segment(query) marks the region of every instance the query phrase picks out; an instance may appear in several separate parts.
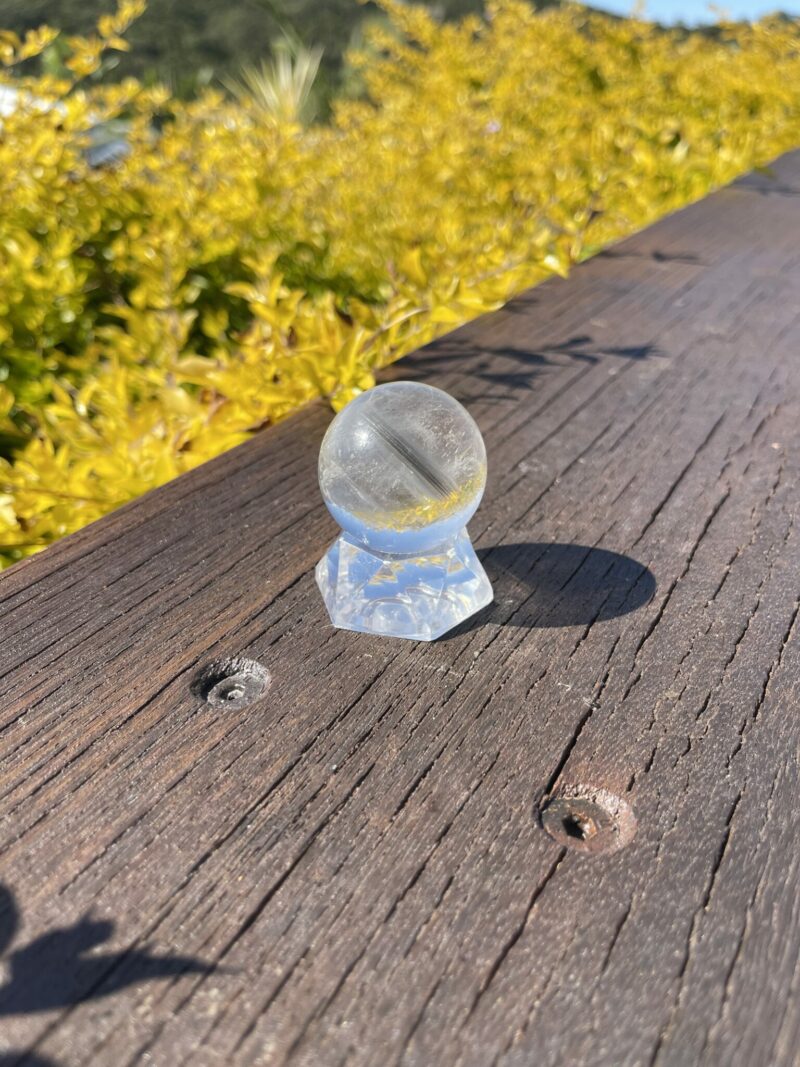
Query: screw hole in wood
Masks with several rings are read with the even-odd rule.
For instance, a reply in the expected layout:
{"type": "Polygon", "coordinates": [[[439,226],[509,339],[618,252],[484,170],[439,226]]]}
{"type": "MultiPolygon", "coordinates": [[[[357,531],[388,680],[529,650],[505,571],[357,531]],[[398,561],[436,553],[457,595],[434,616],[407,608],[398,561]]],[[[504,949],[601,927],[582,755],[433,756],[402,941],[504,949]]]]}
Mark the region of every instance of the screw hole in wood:
{"type": "Polygon", "coordinates": [[[569,813],[562,821],[562,825],[565,833],[570,837],[580,840],[587,840],[596,833],[596,827],[593,820],[580,817],[573,813],[569,813]]]}
{"type": "Polygon", "coordinates": [[[558,844],[573,850],[594,854],[615,852],[629,844],[635,835],[637,823],[634,813],[628,802],[605,789],[578,784],[561,787],[543,801],[539,810],[539,816],[542,827],[558,844]]]}
{"type": "Polygon", "coordinates": [[[196,677],[192,687],[192,692],[210,706],[235,710],[245,707],[253,703],[265,694],[271,682],[270,672],[256,661],[240,657],[212,661],[196,677]]]}

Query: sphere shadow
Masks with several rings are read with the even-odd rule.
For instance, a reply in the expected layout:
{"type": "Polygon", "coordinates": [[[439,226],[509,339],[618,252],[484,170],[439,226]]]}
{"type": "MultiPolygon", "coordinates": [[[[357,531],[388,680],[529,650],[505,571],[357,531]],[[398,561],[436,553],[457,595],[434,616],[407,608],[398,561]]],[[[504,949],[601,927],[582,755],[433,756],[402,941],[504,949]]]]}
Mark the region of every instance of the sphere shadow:
{"type": "Polygon", "coordinates": [[[523,542],[499,545],[478,551],[478,555],[493,585],[495,601],[446,636],[455,637],[488,622],[530,628],[553,628],[580,625],[585,626],[629,613],[645,605],[652,599],[657,587],[654,575],[645,565],[624,554],[584,545],[553,542],[523,542]]]}

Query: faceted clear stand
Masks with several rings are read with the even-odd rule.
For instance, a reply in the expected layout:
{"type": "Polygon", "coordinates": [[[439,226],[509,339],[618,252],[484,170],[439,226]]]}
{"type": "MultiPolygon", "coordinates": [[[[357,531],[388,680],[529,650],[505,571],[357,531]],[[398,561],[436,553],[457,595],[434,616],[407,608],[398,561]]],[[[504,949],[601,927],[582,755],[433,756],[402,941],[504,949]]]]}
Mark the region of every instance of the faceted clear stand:
{"type": "Polygon", "coordinates": [[[404,555],[376,553],[343,533],[316,566],[316,578],[332,622],[337,627],[380,635],[427,641],[434,640],[471,616],[493,600],[492,587],[475,553],[466,530],[462,529],[455,538],[422,554],[404,555]]]}

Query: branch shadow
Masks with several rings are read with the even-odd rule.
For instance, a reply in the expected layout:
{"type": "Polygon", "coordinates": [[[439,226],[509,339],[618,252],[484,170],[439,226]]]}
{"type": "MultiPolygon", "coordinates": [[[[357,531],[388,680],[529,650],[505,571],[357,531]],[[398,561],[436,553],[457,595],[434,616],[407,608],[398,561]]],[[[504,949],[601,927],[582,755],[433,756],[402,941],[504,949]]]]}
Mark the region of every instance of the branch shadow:
{"type": "Polygon", "coordinates": [[[588,626],[632,612],[649,603],[656,590],[656,580],[649,568],[631,557],[612,551],[583,545],[553,542],[522,542],[499,545],[477,552],[494,587],[495,599],[491,604],[445,636],[454,637],[489,622],[512,626],[543,629],[581,625],[588,626]]]}
{"type": "Polygon", "coordinates": [[[658,250],[648,252],[629,250],[622,248],[610,248],[598,253],[598,258],[613,259],[649,259],[657,263],[682,263],[690,265],[707,266],[705,262],[697,256],[691,253],[669,253],[658,250]]]}
{"type": "Polygon", "coordinates": [[[480,347],[471,350],[461,338],[446,336],[423,349],[386,376],[386,380],[401,378],[405,380],[425,381],[448,367],[451,363],[463,364],[466,356],[476,359],[468,365],[469,375],[491,386],[502,386],[506,391],[498,394],[483,391],[480,395],[481,400],[506,400],[518,390],[533,390],[535,380],[549,367],[564,366],[565,360],[588,365],[595,365],[605,356],[616,356],[633,360],[643,360],[662,353],[657,345],[651,342],[622,346],[597,345],[590,334],[580,334],[538,350],[530,350],[512,344],[480,347]],[[505,369],[498,360],[508,361],[513,365],[505,369]]]}
{"type": "Polygon", "coordinates": [[[52,1059],[46,1059],[38,1054],[26,1050],[12,1051],[14,1050],[0,1053],[0,1067],[60,1067],[52,1059]]]}
{"type": "Polygon", "coordinates": [[[774,172],[762,172],[744,176],[734,183],[734,187],[739,187],[766,197],[773,196],[800,197],[800,189],[780,180],[774,172]]]}
{"type": "MultiPolygon", "coordinates": [[[[112,936],[115,924],[108,920],[96,920],[87,916],[70,926],[51,930],[6,956],[6,981],[0,987],[0,1016],[33,1013],[75,1005],[88,1000],[108,996],[129,985],[187,974],[208,974],[218,968],[190,957],[152,954],[148,949],[100,953],[95,950],[112,936]]],[[[19,926],[20,915],[13,893],[0,883],[0,954],[12,943],[19,926]]]]}

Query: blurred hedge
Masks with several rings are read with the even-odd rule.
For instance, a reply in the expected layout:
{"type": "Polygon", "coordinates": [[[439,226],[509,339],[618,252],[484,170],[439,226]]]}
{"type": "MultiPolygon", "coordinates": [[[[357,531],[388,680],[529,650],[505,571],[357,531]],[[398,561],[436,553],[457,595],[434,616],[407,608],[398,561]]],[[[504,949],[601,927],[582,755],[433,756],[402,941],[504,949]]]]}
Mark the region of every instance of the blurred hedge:
{"type": "MultiPolygon", "coordinates": [[[[355,0],[235,0],[148,0],[147,10],[127,34],[132,50],[112,57],[104,76],[116,79],[133,75],[141,80],[165,82],[180,95],[192,95],[200,84],[236,74],[243,62],[256,62],[270,55],[272,44],[288,31],[308,46],[325,45],[319,89],[323,98],[347,80],[347,71],[342,61],[347,48],[362,37],[363,27],[382,15],[374,3],[355,0]]],[[[53,23],[68,35],[90,33],[98,17],[110,9],[111,0],[1,0],[0,5],[0,25],[22,34],[45,23],[53,23]]],[[[481,0],[427,0],[426,5],[451,19],[481,10],[481,0]]]]}
{"type": "Polygon", "coordinates": [[[363,99],[337,102],[329,123],[306,128],[208,90],[188,105],[130,80],[113,87],[86,82],[141,8],[138,0],[124,0],[117,16],[104,18],[92,37],[67,41],[69,76],[14,77],[10,72],[49,44],[52,34],[0,35],[0,53],[18,101],[0,120],[0,441],[0,549],[9,563],[235,444],[315,396],[324,395],[337,407],[373,382],[373,370],[549,275],[566,273],[573,262],[800,142],[800,26],[792,19],[723,27],[716,36],[663,32],[642,21],[616,20],[573,6],[536,14],[527,4],[504,0],[457,24],[441,24],[424,11],[385,1],[393,27],[373,29],[368,52],[356,59],[367,91],[363,99]],[[128,123],[129,154],[113,166],[92,169],[85,154],[93,127],[120,116],[128,123]]]}

